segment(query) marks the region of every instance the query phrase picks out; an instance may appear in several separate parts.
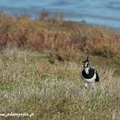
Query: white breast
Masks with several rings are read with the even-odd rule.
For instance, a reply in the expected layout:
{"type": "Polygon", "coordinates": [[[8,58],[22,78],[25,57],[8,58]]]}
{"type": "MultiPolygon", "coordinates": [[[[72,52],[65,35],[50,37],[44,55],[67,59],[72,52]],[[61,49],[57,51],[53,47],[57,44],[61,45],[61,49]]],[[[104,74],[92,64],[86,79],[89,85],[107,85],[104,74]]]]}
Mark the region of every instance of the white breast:
{"type": "Polygon", "coordinates": [[[93,77],[88,79],[83,77],[83,75],[81,76],[83,81],[88,83],[92,83],[95,82],[96,76],[96,72],[93,77]]]}

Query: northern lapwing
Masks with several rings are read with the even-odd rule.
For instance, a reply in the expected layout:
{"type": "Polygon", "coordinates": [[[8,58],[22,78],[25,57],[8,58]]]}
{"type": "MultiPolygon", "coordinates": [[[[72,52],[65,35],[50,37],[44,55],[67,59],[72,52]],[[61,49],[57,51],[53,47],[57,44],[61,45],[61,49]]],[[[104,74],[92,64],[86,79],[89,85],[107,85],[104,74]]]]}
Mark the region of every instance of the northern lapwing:
{"type": "Polygon", "coordinates": [[[84,61],[83,60],[83,65],[82,76],[81,77],[84,82],[84,87],[87,88],[89,84],[90,85],[94,87],[95,83],[95,82],[99,82],[99,76],[96,70],[90,67],[90,61],[87,59],[90,57],[86,57],[88,58],[84,61]]]}

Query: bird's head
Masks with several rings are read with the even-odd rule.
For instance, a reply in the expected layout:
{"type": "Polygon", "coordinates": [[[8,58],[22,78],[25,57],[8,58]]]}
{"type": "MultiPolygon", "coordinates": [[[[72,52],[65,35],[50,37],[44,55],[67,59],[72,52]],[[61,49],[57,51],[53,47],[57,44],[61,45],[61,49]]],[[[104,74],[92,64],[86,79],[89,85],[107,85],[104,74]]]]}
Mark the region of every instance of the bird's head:
{"type": "Polygon", "coordinates": [[[84,62],[83,60],[83,68],[88,68],[90,65],[90,61],[88,60],[88,56],[87,58],[84,62]]]}

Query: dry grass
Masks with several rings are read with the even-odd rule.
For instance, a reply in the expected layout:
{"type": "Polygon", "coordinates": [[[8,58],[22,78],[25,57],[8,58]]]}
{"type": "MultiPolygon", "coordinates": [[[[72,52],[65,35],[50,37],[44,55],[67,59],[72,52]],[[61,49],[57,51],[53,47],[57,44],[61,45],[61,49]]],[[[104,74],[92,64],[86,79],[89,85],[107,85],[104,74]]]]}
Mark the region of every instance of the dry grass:
{"type": "Polygon", "coordinates": [[[85,27],[85,25],[81,23],[69,22],[67,22],[53,18],[50,17],[49,12],[45,11],[43,11],[38,18],[38,19],[34,20],[30,20],[30,18],[25,16],[15,17],[10,17],[1,13],[0,14],[0,50],[4,49],[6,47],[12,48],[14,46],[25,49],[29,49],[41,52],[43,52],[50,56],[53,60],[53,63],[55,60],[62,61],[71,61],[78,62],[80,57],[80,51],[89,51],[89,53],[93,55],[102,56],[108,58],[112,58],[118,62],[119,64],[120,56],[120,45],[119,47],[120,41],[120,33],[116,34],[112,31],[101,26],[85,27]]]}
{"type": "Polygon", "coordinates": [[[105,65],[99,64],[96,66],[92,65],[97,69],[100,77],[100,82],[96,84],[95,88],[82,89],[83,82],[80,76],[82,68],[81,63],[86,56],[82,53],[88,51],[91,55],[95,55],[102,56],[108,58],[113,58],[111,59],[116,62],[111,63],[119,65],[120,47],[119,48],[120,39],[120,35],[106,29],[100,26],[86,27],[80,23],[69,22],[65,22],[61,20],[54,19],[49,16],[49,12],[43,11],[39,17],[35,20],[30,20],[29,17],[24,16],[18,17],[10,17],[0,12],[0,77],[0,114],[17,113],[25,113],[29,114],[34,113],[34,116],[16,117],[12,116],[6,117],[1,117],[0,119],[5,119],[14,120],[18,119],[47,120],[58,120],[60,119],[65,120],[69,119],[72,120],[76,119],[77,120],[120,120],[120,93],[119,95],[120,87],[120,76],[113,76],[114,70],[111,66],[111,68],[105,65]]]}
{"type": "Polygon", "coordinates": [[[109,120],[116,120],[120,119],[120,93],[119,95],[120,87],[120,80],[119,76],[113,77],[114,70],[105,66],[92,66],[98,69],[97,70],[100,76],[100,82],[96,84],[96,86],[93,90],[92,88],[86,89],[81,88],[83,82],[80,77],[81,72],[82,68],[81,63],[71,62],[55,62],[55,64],[51,64],[48,59],[46,55],[38,52],[34,52],[29,50],[23,50],[16,48],[11,49],[7,48],[2,50],[0,54],[0,101],[1,103],[0,108],[0,112],[5,114],[10,113],[34,113],[34,116],[30,117],[1,117],[2,120],[7,119],[12,120],[21,119],[30,120],[28,119],[37,120],[60,120],[58,119],[67,120],[67,119],[74,120],[109,120]]]}

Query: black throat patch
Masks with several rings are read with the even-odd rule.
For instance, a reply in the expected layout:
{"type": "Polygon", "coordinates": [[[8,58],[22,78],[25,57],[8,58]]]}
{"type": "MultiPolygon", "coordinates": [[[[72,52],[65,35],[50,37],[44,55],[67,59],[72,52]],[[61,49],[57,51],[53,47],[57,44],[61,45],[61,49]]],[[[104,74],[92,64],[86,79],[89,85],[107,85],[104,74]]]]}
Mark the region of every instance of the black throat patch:
{"type": "Polygon", "coordinates": [[[96,71],[92,68],[89,69],[89,74],[86,74],[85,70],[82,71],[82,74],[84,78],[88,78],[89,79],[93,77],[95,72],[96,71]]]}

